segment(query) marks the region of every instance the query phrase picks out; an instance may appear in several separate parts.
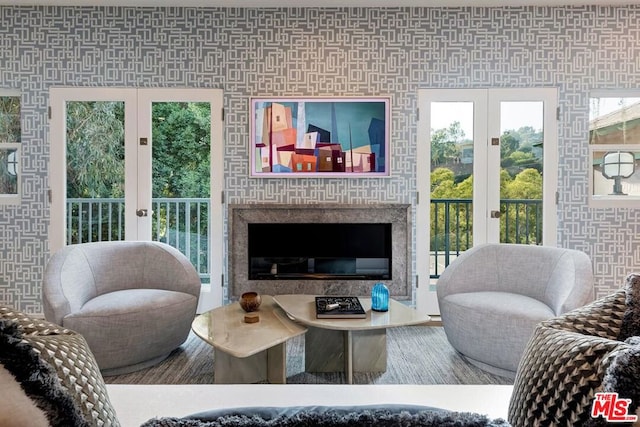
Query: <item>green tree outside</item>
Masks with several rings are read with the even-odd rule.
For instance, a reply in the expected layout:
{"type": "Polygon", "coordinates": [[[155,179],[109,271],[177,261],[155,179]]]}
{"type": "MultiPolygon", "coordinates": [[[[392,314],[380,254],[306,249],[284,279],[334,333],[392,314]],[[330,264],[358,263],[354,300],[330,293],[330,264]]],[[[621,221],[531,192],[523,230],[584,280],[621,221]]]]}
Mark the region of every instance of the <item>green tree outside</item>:
{"type": "MultiPolygon", "coordinates": [[[[122,207],[125,188],[124,177],[124,128],[126,119],[123,102],[68,102],[67,107],[67,197],[71,199],[120,199],[120,207],[113,210],[101,208],[95,211],[88,211],[99,205],[99,201],[93,202],[90,209],[88,203],[78,203],[72,208],[71,221],[72,242],[122,239],[122,207]],[[99,231],[97,223],[111,225],[99,231]]],[[[161,102],[153,104],[152,119],[152,148],[153,198],[210,198],[210,104],[203,103],[161,102]]],[[[186,242],[185,234],[200,230],[201,236],[191,241],[198,242],[199,257],[206,257],[207,243],[202,245],[202,239],[208,243],[208,212],[195,204],[188,208],[182,203],[178,209],[165,202],[154,209],[157,220],[152,221],[152,235],[161,240],[181,239],[186,242]]]]}
{"type": "MultiPolygon", "coordinates": [[[[118,198],[124,196],[124,104],[120,102],[69,102],[67,108],[67,197],[118,198]]],[[[168,102],[153,104],[153,191],[153,197],[209,197],[210,189],[209,173],[210,163],[210,108],[208,103],[187,103],[168,102]]]]}
{"type": "Polygon", "coordinates": [[[124,102],[68,102],[66,111],[67,139],[67,198],[124,198],[124,102]]]}
{"type": "MultiPolygon", "coordinates": [[[[152,192],[153,198],[179,199],[210,198],[210,144],[211,126],[210,103],[169,102],[153,103],[152,125],[153,133],[153,169],[152,192]]],[[[208,257],[208,237],[209,211],[203,205],[186,203],[177,205],[169,203],[159,203],[155,208],[158,220],[153,223],[153,235],[168,243],[183,248],[189,244],[192,261],[195,265],[199,257],[199,265],[206,266],[208,257]]]]}
{"type": "Polygon", "coordinates": [[[153,197],[210,197],[210,105],[206,103],[189,103],[165,102],[163,103],[153,103],[153,197]]]}
{"type": "MultiPolygon", "coordinates": [[[[507,201],[516,200],[522,203],[506,203],[502,205],[501,234],[501,242],[540,243],[541,211],[531,211],[540,207],[539,203],[530,204],[523,201],[542,199],[542,161],[541,154],[542,132],[529,127],[523,127],[516,130],[505,131],[501,137],[501,153],[500,190],[501,199],[507,201]]],[[[460,147],[466,140],[458,122],[454,122],[449,127],[433,131],[431,145],[435,158],[432,157],[431,188],[431,200],[438,202],[431,205],[431,250],[441,251],[452,248],[463,251],[472,246],[472,212],[473,176],[456,175],[454,169],[460,171],[460,147]]]]}

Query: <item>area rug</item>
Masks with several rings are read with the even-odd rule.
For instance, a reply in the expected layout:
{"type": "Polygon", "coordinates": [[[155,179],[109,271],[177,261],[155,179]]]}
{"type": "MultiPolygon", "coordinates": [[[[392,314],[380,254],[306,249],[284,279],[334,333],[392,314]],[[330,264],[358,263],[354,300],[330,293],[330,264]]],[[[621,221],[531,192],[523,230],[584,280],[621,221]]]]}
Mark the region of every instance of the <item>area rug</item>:
{"type": "MultiPolygon", "coordinates": [[[[443,328],[439,326],[409,326],[388,329],[387,334],[387,345],[388,355],[386,372],[354,372],[354,384],[488,384],[505,385],[512,384],[513,380],[488,373],[465,361],[448,342],[443,328]]],[[[187,341],[168,358],[160,364],[145,370],[119,376],[105,377],[105,382],[113,384],[210,384],[214,383],[213,372],[213,362],[215,353],[212,347],[191,333],[187,341]]],[[[305,372],[304,345],[304,335],[287,341],[287,384],[346,384],[346,378],[343,372],[323,373],[315,373],[305,372]]]]}

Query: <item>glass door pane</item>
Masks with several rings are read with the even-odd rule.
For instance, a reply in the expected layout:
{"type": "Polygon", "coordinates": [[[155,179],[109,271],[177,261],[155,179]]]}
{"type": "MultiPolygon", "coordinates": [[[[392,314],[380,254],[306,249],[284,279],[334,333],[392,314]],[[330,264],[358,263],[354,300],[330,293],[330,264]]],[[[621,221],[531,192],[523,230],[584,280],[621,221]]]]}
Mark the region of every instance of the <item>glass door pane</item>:
{"type": "Polygon", "coordinates": [[[542,101],[501,101],[500,106],[500,243],[542,244],[543,194],[543,132],[544,110],[542,101]]]}
{"type": "Polygon", "coordinates": [[[204,283],[210,283],[210,217],[211,123],[211,104],[207,102],[175,102],[152,102],[152,211],[151,236],[152,240],[161,241],[175,247],[187,256],[200,274],[204,283]]]}
{"type": "Polygon", "coordinates": [[[430,217],[430,277],[437,278],[448,264],[460,253],[471,247],[473,243],[473,180],[474,158],[474,102],[431,102],[431,132],[430,217]]]}
{"type": "Polygon", "coordinates": [[[125,190],[125,126],[124,101],[67,101],[66,109],[66,244],[72,244],[98,241],[125,240],[124,194],[125,190]]]}

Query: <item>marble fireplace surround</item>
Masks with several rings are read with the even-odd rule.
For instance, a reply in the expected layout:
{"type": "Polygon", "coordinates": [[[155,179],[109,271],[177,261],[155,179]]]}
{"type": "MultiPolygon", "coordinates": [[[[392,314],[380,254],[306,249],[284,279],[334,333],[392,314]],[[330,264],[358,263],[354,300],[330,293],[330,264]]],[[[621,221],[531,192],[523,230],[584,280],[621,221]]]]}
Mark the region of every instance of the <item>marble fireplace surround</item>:
{"type": "Polygon", "coordinates": [[[229,298],[235,300],[245,291],[256,291],[263,294],[298,294],[369,295],[375,280],[248,280],[248,254],[247,247],[249,223],[336,223],[340,222],[359,223],[392,223],[392,279],[382,281],[388,286],[391,296],[398,300],[411,300],[412,292],[409,270],[411,259],[411,237],[410,204],[229,204],[228,209],[228,244],[229,298]]]}

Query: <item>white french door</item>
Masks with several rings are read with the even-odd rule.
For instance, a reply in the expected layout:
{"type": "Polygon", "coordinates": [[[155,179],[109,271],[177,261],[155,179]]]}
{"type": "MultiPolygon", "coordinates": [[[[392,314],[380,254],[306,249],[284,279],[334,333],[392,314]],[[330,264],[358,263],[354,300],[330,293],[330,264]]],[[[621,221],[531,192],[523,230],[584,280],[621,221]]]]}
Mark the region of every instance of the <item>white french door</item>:
{"type": "Polygon", "coordinates": [[[51,122],[50,127],[51,159],[50,168],[51,203],[49,237],[50,252],[54,252],[67,244],[106,240],[159,240],[176,247],[190,259],[200,274],[203,284],[199,312],[221,304],[223,210],[221,195],[223,190],[222,91],[215,89],[62,88],[51,88],[50,93],[51,122]]]}
{"type": "Polygon", "coordinates": [[[419,113],[417,155],[417,181],[418,199],[416,215],[417,310],[427,314],[438,314],[436,290],[438,276],[457,255],[474,245],[487,242],[556,245],[557,133],[557,90],[553,87],[527,89],[421,89],[418,94],[419,113]]]}

